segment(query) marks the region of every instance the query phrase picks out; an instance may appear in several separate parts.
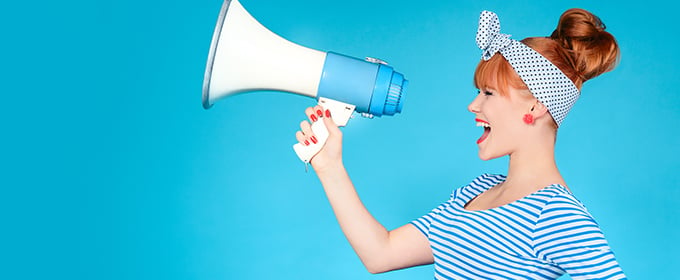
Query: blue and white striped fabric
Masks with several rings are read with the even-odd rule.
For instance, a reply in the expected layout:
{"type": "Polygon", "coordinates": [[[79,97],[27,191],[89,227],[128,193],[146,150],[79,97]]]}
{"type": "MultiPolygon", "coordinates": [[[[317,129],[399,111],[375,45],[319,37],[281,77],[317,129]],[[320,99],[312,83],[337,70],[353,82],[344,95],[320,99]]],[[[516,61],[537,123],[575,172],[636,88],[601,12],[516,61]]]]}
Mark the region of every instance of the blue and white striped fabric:
{"type": "Polygon", "coordinates": [[[626,279],[600,228],[584,206],[562,185],[550,185],[523,198],[503,206],[487,210],[471,211],[464,209],[465,204],[484,191],[505,180],[505,176],[484,174],[478,177],[469,184],[454,191],[449,200],[422,217],[410,222],[428,237],[433,251],[435,263],[435,279],[555,279],[567,272],[573,279],[626,279]]]}

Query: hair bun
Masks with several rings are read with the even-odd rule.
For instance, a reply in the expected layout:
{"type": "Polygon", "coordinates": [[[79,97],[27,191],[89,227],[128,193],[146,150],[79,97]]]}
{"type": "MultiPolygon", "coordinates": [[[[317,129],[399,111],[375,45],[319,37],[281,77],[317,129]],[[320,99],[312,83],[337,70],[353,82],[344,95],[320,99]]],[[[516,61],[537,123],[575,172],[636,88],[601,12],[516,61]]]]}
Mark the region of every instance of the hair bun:
{"type": "Polygon", "coordinates": [[[615,39],[609,32],[605,31],[606,27],[599,17],[583,9],[574,8],[566,11],[562,14],[557,27],[550,37],[554,40],[557,41],[568,55],[566,58],[582,81],[588,80],[613,69],[619,61],[619,50],[618,45],[615,39]]]}

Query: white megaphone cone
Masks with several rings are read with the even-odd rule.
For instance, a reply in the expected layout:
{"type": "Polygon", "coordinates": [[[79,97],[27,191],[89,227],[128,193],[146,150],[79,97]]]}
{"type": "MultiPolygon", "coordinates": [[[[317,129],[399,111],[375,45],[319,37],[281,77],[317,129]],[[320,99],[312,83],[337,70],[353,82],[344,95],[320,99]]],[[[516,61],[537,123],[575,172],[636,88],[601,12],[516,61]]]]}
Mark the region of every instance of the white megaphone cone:
{"type": "MultiPolygon", "coordinates": [[[[224,0],[213,36],[203,83],[203,107],[209,109],[215,101],[235,94],[263,90],[272,90],[293,93],[318,99],[321,106],[330,111],[336,124],[344,127],[354,110],[372,116],[393,115],[401,111],[403,104],[402,94],[408,83],[403,76],[381,61],[373,59],[363,60],[331,52],[324,52],[297,45],[273,33],[263,26],[249,14],[237,0],[224,0]]],[[[313,123],[312,128],[318,139],[318,143],[307,146],[296,144],[294,148],[300,159],[307,163],[322,147],[328,134],[321,120],[313,123]]]]}

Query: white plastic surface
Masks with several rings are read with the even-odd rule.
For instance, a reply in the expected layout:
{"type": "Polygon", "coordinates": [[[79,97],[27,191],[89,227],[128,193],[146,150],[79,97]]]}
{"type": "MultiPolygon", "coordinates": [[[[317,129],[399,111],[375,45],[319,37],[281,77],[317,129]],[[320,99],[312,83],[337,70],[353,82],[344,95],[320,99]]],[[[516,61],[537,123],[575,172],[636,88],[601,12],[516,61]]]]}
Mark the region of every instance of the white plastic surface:
{"type": "Polygon", "coordinates": [[[263,26],[247,12],[237,0],[231,0],[218,37],[212,39],[218,40],[214,52],[214,60],[209,78],[208,101],[211,105],[218,99],[241,92],[259,90],[275,90],[295,93],[315,98],[319,84],[326,56],[326,53],[295,44],[275,34],[263,26]]]}
{"type": "MultiPolygon", "coordinates": [[[[314,156],[322,149],[329,135],[327,128],[322,118],[311,124],[311,129],[318,141],[316,144],[312,143],[308,146],[298,143],[292,146],[294,150],[300,159],[305,163],[309,163],[314,156]]],[[[355,109],[355,105],[345,103],[325,98],[320,98],[318,104],[324,108],[330,110],[332,118],[336,125],[341,126],[345,126],[355,109]]]]}

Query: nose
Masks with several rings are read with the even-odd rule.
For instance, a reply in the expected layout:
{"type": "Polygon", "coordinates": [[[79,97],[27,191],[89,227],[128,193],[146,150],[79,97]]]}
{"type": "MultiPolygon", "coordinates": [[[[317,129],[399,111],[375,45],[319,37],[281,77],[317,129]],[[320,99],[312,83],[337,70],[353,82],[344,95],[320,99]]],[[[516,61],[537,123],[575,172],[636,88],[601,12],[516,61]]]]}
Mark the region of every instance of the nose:
{"type": "Polygon", "coordinates": [[[480,111],[480,103],[480,98],[482,95],[483,94],[478,94],[475,98],[468,106],[468,111],[472,112],[473,113],[479,113],[480,111]]]}

